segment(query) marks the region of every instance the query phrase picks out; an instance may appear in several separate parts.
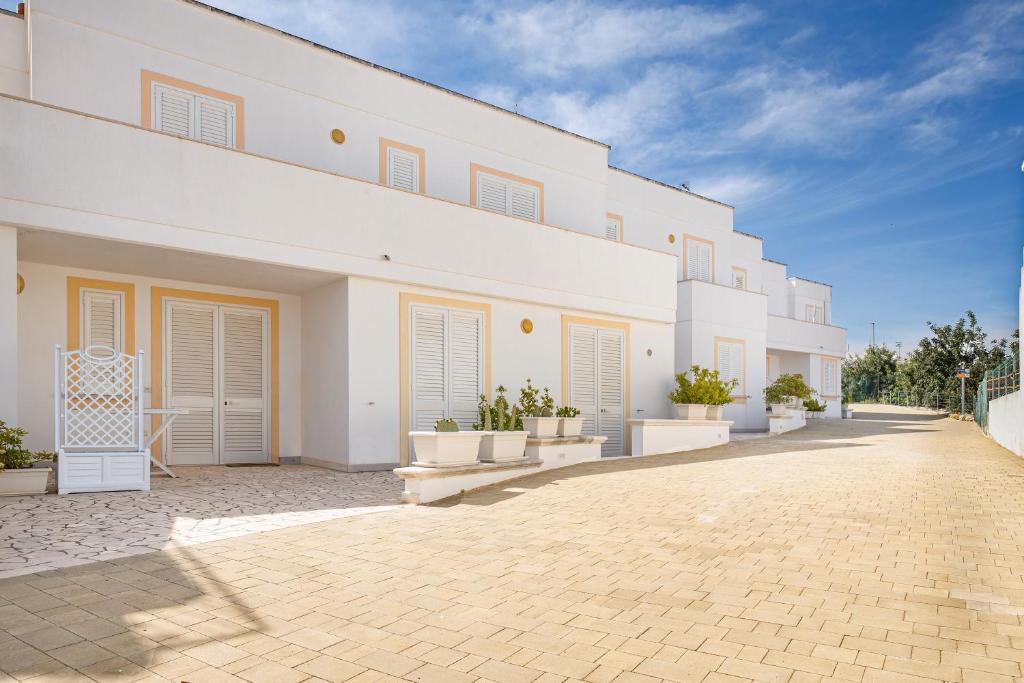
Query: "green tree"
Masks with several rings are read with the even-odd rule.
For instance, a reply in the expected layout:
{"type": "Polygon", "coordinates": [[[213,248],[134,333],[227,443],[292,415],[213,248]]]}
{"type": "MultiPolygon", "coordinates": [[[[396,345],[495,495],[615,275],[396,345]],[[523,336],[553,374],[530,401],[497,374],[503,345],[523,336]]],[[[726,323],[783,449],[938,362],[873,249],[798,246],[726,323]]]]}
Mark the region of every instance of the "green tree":
{"type": "Polygon", "coordinates": [[[878,400],[882,395],[892,390],[896,382],[897,364],[897,357],[895,352],[886,346],[870,346],[862,355],[854,354],[844,359],[842,371],[843,396],[852,401],[878,400]]]}

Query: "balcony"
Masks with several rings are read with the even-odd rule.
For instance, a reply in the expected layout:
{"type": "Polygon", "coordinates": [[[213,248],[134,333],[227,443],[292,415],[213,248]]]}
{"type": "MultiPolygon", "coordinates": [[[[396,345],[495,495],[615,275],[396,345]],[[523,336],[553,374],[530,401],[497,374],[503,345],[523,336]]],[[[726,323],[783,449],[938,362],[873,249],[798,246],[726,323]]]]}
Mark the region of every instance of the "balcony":
{"type": "Polygon", "coordinates": [[[767,296],[759,292],[737,289],[733,287],[691,279],[678,282],[678,302],[677,321],[700,321],[714,323],[719,326],[736,328],[763,333],[767,311],[767,296]]]}
{"type": "Polygon", "coordinates": [[[844,328],[768,314],[767,331],[767,348],[772,349],[844,357],[846,352],[846,332],[844,328]]]}
{"type": "Polygon", "coordinates": [[[14,97],[0,95],[0,178],[0,222],[21,227],[242,259],[341,275],[352,275],[664,322],[675,321],[675,256],[564,229],[503,216],[462,205],[247,153],[205,144],[14,97]]]}

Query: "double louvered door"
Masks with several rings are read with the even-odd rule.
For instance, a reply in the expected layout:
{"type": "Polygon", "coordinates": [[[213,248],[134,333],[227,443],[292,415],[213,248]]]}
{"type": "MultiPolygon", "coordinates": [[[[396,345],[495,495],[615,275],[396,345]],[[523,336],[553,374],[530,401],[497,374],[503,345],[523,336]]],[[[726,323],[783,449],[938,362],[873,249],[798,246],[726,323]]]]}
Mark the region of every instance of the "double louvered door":
{"type": "Polygon", "coordinates": [[[171,428],[168,440],[168,462],[174,465],[199,464],[259,463],[269,461],[268,415],[269,314],[265,309],[173,300],[166,300],[165,305],[165,342],[164,377],[167,407],[189,409],[189,414],[178,417],[171,428]]]}
{"type": "Polygon", "coordinates": [[[580,410],[583,421],[583,433],[608,437],[602,447],[602,455],[611,456],[623,455],[625,448],[625,338],[622,330],[574,324],[569,327],[569,354],[570,404],[580,410]]]}

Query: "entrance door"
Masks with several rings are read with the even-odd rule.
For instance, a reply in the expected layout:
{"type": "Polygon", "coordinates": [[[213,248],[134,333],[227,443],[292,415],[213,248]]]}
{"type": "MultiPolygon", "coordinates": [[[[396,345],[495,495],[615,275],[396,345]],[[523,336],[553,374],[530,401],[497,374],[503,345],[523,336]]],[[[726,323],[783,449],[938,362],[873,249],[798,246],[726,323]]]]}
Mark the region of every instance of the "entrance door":
{"type": "Polygon", "coordinates": [[[268,312],[264,309],[221,305],[168,299],[165,303],[165,405],[172,408],[188,408],[190,414],[177,417],[167,438],[167,462],[172,465],[265,462],[269,461],[268,434],[268,312]]]}
{"type": "Polygon", "coordinates": [[[570,341],[569,367],[570,383],[569,403],[579,409],[584,420],[583,431],[587,434],[605,436],[607,440],[602,447],[602,455],[622,455],[624,451],[625,383],[624,378],[625,348],[623,331],[574,324],[569,327],[570,341]]]}
{"type": "Polygon", "coordinates": [[[478,419],[478,399],[483,391],[483,315],[478,311],[414,304],[410,309],[411,320],[410,371],[411,428],[415,431],[433,431],[437,419],[454,418],[462,430],[469,430],[478,419]]]}

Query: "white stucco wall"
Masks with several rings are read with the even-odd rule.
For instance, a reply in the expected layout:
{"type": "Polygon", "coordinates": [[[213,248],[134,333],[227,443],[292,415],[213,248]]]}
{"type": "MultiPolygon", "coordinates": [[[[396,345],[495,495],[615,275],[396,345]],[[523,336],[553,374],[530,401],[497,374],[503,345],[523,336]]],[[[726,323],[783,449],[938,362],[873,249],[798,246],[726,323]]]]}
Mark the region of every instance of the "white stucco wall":
{"type": "Polygon", "coordinates": [[[785,265],[774,261],[762,260],[761,264],[762,280],[762,290],[768,297],[768,314],[783,317],[792,317],[792,307],[791,284],[787,277],[787,269],[785,265]]]}
{"type": "MultiPolygon", "coordinates": [[[[54,394],[53,389],[53,350],[55,344],[67,345],[67,276],[74,276],[130,283],[135,287],[135,345],[151,357],[151,328],[150,289],[155,286],[274,299],[279,301],[280,329],[280,347],[279,440],[281,457],[299,457],[302,451],[301,434],[301,305],[298,297],[268,292],[221,287],[174,280],[148,278],[135,275],[87,270],[19,261],[18,270],[26,280],[26,288],[18,298],[18,423],[30,432],[25,445],[32,450],[53,449],[54,394]]],[[[151,362],[147,361],[146,406],[151,406],[151,362]]]]}
{"type": "MultiPolygon", "coordinates": [[[[19,424],[18,395],[17,391],[19,371],[18,352],[19,337],[17,333],[18,309],[18,296],[15,287],[9,286],[5,289],[0,289],[0,320],[5,321],[0,330],[0,419],[12,425],[19,424]]],[[[19,270],[17,260],[17,233],[16,228],[0,225],[0,282],[14,283],[19,270]]]]}
{"type": "Polygon", "coordinates": [[[1017,455],[1024,456],[1024,391],[1018,391],[988,402],[988,433],[998,443],[1017,455]]]}
{"type": "Polygon", "coordinates": [[[379,175],[378,140],[382,136],[426,149],[426,193],[465,204],[469,199],[469,163],[475,162],[545,183],[545,222],[596,234],[603,233],[607,154],[606,147],[334,53],[268,29],[181,0],[32,0],[33,64],[33,97],[42,101],[135,124],[140,124],[140,71],[145,69],[239,96],[245,99],[245,145],[249,151],[375,182],[379,175]],[[348,140],[340,147],[329,138],[331,129],[342,128],[348,140]]]}
{"type": "Polygon", "coordinates": [[[342,279],[301,295],[301,334],[302,456],[313,461],[322,461],[341,468],[347,463],[348,427],[349,421],[347,376],[349,371],[347,308],[347,280],[342,279]]]}
{"type": "Polygon", "coordinates": [[[0,12],[0,92],[23,97],[29,97],[29,73],[26,22],[24,18],[0,12]]]}

